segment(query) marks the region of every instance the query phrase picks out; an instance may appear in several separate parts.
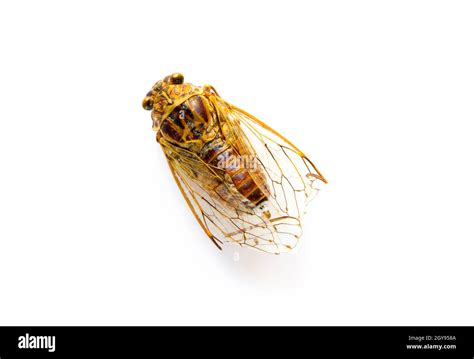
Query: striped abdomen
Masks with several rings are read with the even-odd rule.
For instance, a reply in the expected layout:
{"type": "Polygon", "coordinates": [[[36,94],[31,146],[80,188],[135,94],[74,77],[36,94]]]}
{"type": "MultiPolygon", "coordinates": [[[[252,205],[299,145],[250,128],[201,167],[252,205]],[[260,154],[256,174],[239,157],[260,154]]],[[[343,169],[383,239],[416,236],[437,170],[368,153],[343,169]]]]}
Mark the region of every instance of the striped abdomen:
{"type": "Polygon", "coordinates": [[[232,147],[219,138],[206,145],[201,156],[205,162],[224,171],[229,176],[238,192],[254,204],[258,205],[267,199],[265,187],[265,180],[258,168],[253,168],[251,163],[244,157],[240,156],[232,147]]]}

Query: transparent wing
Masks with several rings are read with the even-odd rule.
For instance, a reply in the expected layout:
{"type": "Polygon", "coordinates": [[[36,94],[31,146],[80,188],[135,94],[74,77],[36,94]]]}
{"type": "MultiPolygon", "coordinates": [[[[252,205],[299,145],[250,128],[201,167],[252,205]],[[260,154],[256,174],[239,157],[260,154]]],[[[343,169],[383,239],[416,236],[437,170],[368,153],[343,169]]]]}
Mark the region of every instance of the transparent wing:
{"type": "Polygon", "coordinates": [[[197,220],[206,233],[220,249],[223,242],[231,242],[250,247],[267,252],[277,254],[287,252],[295,247],[301,234],[301,229],[299,221],[288,216],[277,218],[268,218],[260,208],[252,208],[245,205],[245,199],[224,176],[218,169],[206,163],[194,154],[181,148],[162,141],[161,143],[176,182],[197,220]]]}

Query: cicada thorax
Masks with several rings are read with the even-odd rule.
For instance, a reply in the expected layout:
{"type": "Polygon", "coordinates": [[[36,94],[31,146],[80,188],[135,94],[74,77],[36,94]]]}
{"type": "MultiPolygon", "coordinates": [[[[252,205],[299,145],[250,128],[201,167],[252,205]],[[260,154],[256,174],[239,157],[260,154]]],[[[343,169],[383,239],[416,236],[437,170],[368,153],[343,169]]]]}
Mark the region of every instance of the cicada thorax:
{"type": "Polygon", "coordinates": [[[148,98],[153,98],[153,106],[151,115],[153,123],[153,130],[158,131],[161,126],[163,120],[182,103],[199,91],[197,88],[188,83],[182,84],[169,84],[160,80],[157,83],[147,95],[144,101],[148,98]]]}
{"type": "Polygon", "coordinates": [[[174,107],[170,113],[161,123],[158,136],[162,136],[188,149],[196,152],[208,141],[213,139],[217,135],[218,129],[216,118],[211,111],[208,100],[203,95],[194,95],[174,107]]]}

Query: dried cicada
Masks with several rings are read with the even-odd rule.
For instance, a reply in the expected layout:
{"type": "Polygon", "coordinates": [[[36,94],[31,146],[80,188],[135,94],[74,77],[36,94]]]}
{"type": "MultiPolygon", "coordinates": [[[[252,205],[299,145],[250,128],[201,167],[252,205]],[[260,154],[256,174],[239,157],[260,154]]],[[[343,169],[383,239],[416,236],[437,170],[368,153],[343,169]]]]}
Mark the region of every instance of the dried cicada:
{"type": "Polygon", "coordinates": [[[197,87],[185,82],[182,74],[175,73],[157,82],[147,94],[142,103],[144,109],[152,111],[153,130],[157,132],[156,138],[162,147],[176,182],[198,222],[215,245],[220,248],[222,243],[231,242],[276,254],[287,252],[296,246],[302,233],[301,220],[307,204],[317,193],[320,187],[326,180],[307,157],[294,145],[267,125],[246,112],[224,101],[211,85],[197,87]]]}

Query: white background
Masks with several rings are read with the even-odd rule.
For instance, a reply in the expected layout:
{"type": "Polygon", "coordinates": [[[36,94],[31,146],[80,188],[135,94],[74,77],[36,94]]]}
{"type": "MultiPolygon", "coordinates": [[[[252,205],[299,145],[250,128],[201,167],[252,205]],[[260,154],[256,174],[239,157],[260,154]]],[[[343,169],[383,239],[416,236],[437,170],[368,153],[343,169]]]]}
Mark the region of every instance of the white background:
{"type": "Polygon", "coordinates": [[[213,1],[76,1],[4,1],[0,6],[0,325],[55,325],[264,324],[364,325],[474,325],[474,172],[473,168],[474,72],[474,4],[469,1],[213,1]],[[217,251],[196,223],[174,183],[152,132],[150,114],[141,108],[141,100],[156,80],[179,70],[190,83],[214,85],[223,98],[251,112],[287,136],[309,155],[330,183],[310,207],[299,253],[276,257],[228,246],[224,252],[217,251]],[[240,252],[240,261],[234,262],[234,251],[240,252]]]}

